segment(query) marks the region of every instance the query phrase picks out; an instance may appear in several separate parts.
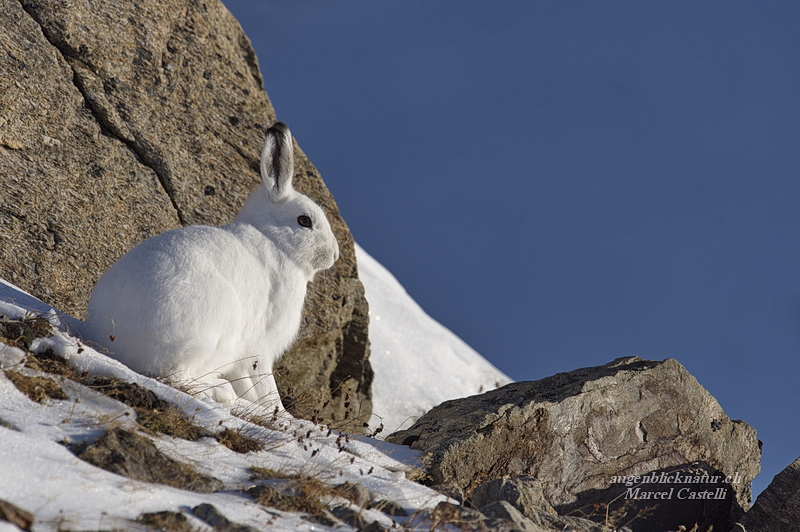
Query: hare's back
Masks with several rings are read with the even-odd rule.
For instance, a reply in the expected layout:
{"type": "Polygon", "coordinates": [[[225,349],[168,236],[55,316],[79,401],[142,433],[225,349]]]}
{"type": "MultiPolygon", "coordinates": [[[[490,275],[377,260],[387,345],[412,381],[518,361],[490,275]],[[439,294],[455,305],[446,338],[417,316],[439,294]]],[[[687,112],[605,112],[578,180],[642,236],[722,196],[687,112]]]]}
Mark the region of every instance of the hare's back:
{"type": "Polygon", "coordinates": [[[131,366],[138,366],[133,361],[142,357],[149,358],[142,350],[171,349],[185,345],[215,345],[224,334],[237,336],[236,329],[255,302],[270,293],[273,276],[268,272],[269,266],[244,245],[241,240],[229,232],[215,227],[191,226],[174,230],[150,239],[136,246],[115,263],[98,282],[89,301],[84,337],[106,347],[117,354],[119,359],[131,366]]]}
{"type": "Polygon", "coordinates": [[[255,252],[234,235],[218,227],[191,226],[170,231],[141,243],[126,254],[101,278],[95,291],[102,289],[118,296],[127,296],[114,304],[124,305],[136,302],[140,305],[147,302],[155,312],[179,312],[179,307],[187,305],[195,308],[195,313],[201,313],[197,307],[212,308],[224,303],[231,312],[230,299],[239,300],[243,297],[249,299],[258,293],[269,292],[272,278],[270,261],[262,260],[263,252],[255,252]]]}

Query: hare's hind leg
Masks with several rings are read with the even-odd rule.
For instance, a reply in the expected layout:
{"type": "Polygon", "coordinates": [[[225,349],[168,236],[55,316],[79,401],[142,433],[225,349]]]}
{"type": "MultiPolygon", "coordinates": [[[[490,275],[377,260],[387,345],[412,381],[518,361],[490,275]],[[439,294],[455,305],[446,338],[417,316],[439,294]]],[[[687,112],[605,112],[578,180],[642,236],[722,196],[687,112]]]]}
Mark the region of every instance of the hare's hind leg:
{"type": "Polygon", "coordinates": [[[198,375],[189,371],[180,371],[170,375],[170,380],[177,387],[196,397],[203,399],[209,399],[219,403],[234,403],[237,397],[237,393],[229,380],[222,375],[214,372],[198,375]]]}
{"type": "Polygon", "coordinates": [[[223,378],[209,378],[205,379],[199,379],[196,381],[201,390],[197,392],[197,396],[201,398],[207,398],[219,403],[231,403],[235,402],[237,395],[230,381],[223,378]]]}
{"type": "Polygon", "coordinates": [[[264,371],[259,371],[257,366],[248,372],[244,372],[235,379],[231,379],[231,383],[238,396],[251,402],[271,410],[276,408],[280,411],[284,411],[284,409],[271,368],[264,368],[264,371]]]}

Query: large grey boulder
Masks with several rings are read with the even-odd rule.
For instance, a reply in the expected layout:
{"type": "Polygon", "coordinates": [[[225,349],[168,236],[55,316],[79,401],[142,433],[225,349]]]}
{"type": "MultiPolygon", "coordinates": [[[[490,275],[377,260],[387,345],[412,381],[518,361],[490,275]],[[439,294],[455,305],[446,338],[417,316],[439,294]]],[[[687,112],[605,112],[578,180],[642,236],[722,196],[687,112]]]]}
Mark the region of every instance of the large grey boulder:
{"type": "Polygon", "coordinates": [[[531,477],[538,481],[545,501],[560,515],[576,516],[628,526],[635,531],[677,530],[679,526],[727,530],[750,503],[750,483],[760,469],[760,444],[753,429],[741,421],[730,420],[715,399],[675,360],[649,361],[634,357],[619,359],[603,366],[574,370],[537,381],[514,383],[478,396],[444,402],[423,416],[413,427],[386,437],[391,443],[404,443],[421,452],[432,485],[454,483],[462,489],[467,500],[481,493],[474,490],[491,479],[531,477]]]}
{"type": "Polygon", "coordinates": [[[800,457],[773,478],[773,479],[767,488],[760,494],[755,503],[732,531],[761,532],[795,532],[800,531],[800,457]]]}
{"type": "MultiPolygon", "coordinates": [[[[0,151],[0,275],[66,313],[82,317],[93,284],[114,261],[140,241],[183,224],[223,224],[230,221],[259,180],[258,160],[265,129],[277,119],[266,94],[254,52],[238,23],[218,0],[164,0],[120,1],[0,0],[0,151]]],[[[367,305],[357,275],[353,239],[319,173],[297,146],[295,186],[323,205],[340,244],[341,259],[310,285],[303,325],[295,348],[285,357],[277,376],[280,390],[294,398],[294,414],[326,421],[342,419],[349,410],[349,428],[358,430],[371,410],[371,369],[368,362],[367,305]]]]}

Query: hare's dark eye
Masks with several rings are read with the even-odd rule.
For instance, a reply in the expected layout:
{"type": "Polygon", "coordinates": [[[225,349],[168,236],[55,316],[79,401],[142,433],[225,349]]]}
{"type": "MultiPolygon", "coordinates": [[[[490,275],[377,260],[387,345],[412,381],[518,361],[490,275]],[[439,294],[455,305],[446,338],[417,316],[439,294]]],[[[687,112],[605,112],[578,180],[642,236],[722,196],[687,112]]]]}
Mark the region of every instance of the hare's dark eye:
{"type": "Polygon", "coordinates": [[[308,228],[312,228],[312,221],[310,217],[306,215],[302,215],[297,218],[297,220],[300,226],[308,228]]]}

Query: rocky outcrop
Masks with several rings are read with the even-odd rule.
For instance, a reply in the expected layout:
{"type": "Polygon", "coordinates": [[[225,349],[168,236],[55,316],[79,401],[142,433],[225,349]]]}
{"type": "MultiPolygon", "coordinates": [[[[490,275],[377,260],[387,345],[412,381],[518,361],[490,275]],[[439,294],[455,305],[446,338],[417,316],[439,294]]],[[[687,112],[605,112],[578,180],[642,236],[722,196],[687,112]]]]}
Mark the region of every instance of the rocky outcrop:
{"type": "Polygon", "coordinates": [[[800,530],[800,457],[774,477],[774,478],[767,488],[761,493],[753,506],[732,530],[732,532],[791,532],[800,530]]]}
{"type": "Polygon", "coordinates": [[[587,519],[571,516],[559,516],[547,513],[537,513],[530,516],[524,514],[515,505],[503,500],[483,506],[480,511],[461,505],[456,505],[449,502],[440,502],[431,514],[434,526],[431,530],[446,529],[447,525],[457,530],[476,532],[492,531],[497,532],[608,532],[632,532],[629,528],[625,527],[610,528],[587,519]]]}
{"type": "Polygon", "coordinates": [[[78,457],[96,466],[128,478],[144,482],[163,484],[198,493],[209,493],[222,489],[225,485],[217,479],[199,473],[184,463],[171,459],[160,452],[152,441],[142,435],[119,428],[113,428],[97,441],[88,446],[76,451],[78,457]]]}
{"type": "Polygon", "coordinates": [[[512,487],[503,488],[517,494],[507,500],[512,507],[533,519],[548,515],[547,504],[562,516],[586,517],[595,521],[629,526],[634,531],[676,530],[680,526],[727,530],[750,504],[750,483],[760,469],[760,446],[754,430],[743,422],[729,419],[715,399],[675,360],[659,362],[626,357],[598,367],[581,369],[532,382],[514,383],[482,395],[445,402],[427,413],[412,428],[390,435],[387,440],[420,450],[432,485],[456,485],[472,505],[487,508],[486,493],[502,492],[502,485],[486,487],[493,479],[517,479],[512,487]]]}
{"type": "Polygon", "coordinates": [[[500,501],[510,504],[525,515],[530,515],[541,513],[556,515],[555,511],[545,499],[541,482],[536,479],[523,477],[518,477],[513,479],[505,478],[494,479],[484,483],[472,490],[470,497],[471,504],[479,509],[484,509],[500,501]]]}
{"type": "MultiPolygon", "coordinates": [[[[469,503],[489,518],[501,519],[515,523],[522,530],[545,531],[573,530],[577,532],[607,532],[608,528],[592,521],[574,516],[560,516],[545,500],[541,482],[536,479],[524,477],[493,479],[475,488],[470,495],[469,503]]],[[[625,527],[615,529],[619,532],[630,531],[625,527]]]]}
{"type": "MultiPolygon", "coordinates": [[[[0,0],[0,120],[0,275],[66,313],[82,316],[93,283],[115,260],[140,241],[183,224],[227,224],[259,181],[258,160],[265,130],[277,118],[265,92],[253,49],[236,21],[218,0],[146,0],[139,2],[63,2],[56,0],[0,0]]],[[[304,321],[296,346],[284,359],[276,377],[283,394],[292,396],[295,414],[327,421],[349,417],[350,423],[336,425],[354,430],[371,411],[371,371],[368,360],[367,305],[357,276],[353,240],[317,170],[297,146],[295,186],[324,206],[338,240],[342,258],[310,286],[304,321]]]]}

